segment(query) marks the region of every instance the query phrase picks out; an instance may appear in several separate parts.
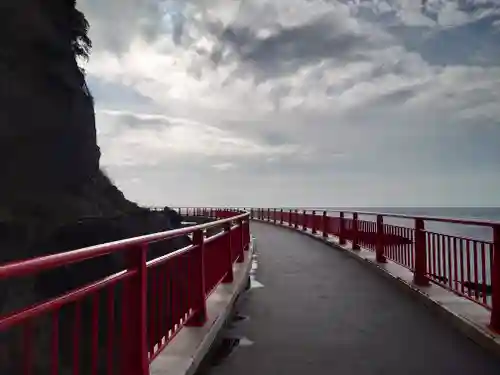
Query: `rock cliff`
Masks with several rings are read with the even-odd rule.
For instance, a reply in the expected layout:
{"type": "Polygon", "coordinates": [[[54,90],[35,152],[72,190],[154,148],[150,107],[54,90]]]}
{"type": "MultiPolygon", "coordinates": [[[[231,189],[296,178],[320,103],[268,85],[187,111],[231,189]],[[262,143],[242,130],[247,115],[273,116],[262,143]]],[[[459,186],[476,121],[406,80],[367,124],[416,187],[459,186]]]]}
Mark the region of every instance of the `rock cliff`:
{"type": "MultiPolygon", "coordinates": [[[[83,70],[79,67],[78,59],[87,58],[91,47],[87,34],[89,26],[83,14],[75,8],[75,0],[1,0],[0,5],[0,263],[70,250],[101,243],[180,227],[180,217],[168,208],[161,212],[152,212],[126,199],[120,191],[100,169],[99,164],[101,153],[97,144],[93,99],[87,87],[83,70]]],[[[0,280],[0,314],[6,314],[31,304],[63,293],[123,268],[123,260],[120,254],[59,269],[49,273],[18,280],[0,280]]],[[[20,374],[24,355],[20,328],[0,332],[0,374],[20,374]]],[[[34,336],[34,374],[48,374],[50,353],[48,317],[42,317],[38,323],[44,328],[36,329],[34,336]]],[[[190,244],[187,237],[152,247],[148,255],[150,259],[190,244]]],[[[60,315],[61,349],[66,350],[64,340],[73,322],[73,310],[69,307],[62,310],[60,315]]],[[[83,309],[83,327],[90,327],[90,310],[83,309]]],[[[89,343],[91,330],[83,330],[82,335],[82,349],[89,343]]],[[[61,357],[61,374],[69,373],[70,364],[61,357]]],[[[89,345],[82,353],[82,359],[88,359],[89,345]]],[[[83,363],[82,374],[86,374],[88,370],[83,363]]],[[[117,295],[116,306],[122,306],[117,295]]],[[[106,322],[99,321],[102,329],[106,322]]]]}

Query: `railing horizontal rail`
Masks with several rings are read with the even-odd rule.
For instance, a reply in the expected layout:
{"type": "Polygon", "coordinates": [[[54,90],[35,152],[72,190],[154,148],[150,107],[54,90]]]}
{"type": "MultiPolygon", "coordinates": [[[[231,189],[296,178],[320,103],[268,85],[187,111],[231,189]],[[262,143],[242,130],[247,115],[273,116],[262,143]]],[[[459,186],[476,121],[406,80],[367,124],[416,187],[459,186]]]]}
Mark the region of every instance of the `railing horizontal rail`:
{"type": "MultiPolygon", "coordinates": [[[[370,216],[376,216],[380,215],[387,217],[413,220],[416,219],[421,219],[427,221],[461,224],[467,225],[491,227],[493,225],[498,224],[498,221],[483,219],[477,219],[457,218],[441,216],[423,215],[413,215],[384,212],[370,211],[358,211],[346,209],[347,210],[337,209],[327,209],[320,207],[274,207],[271,209],[282,210],[285,212],[292,210],[297,210],[301,212],[305,211],[309,212],[314,211],[332,213],[342,213],[350,215],[354,214],[370,216]]],[[[252,207],[220,207],[215,206],[211,207],[202,207],[205,209],[210,210],[239,209],[249,211],[252,207]]],[[[200,207],[196,207],[182,206],[181,209],[186,210],[193,210],[200,207]]]]}
{"type": "Polygon", "coordinates": [[[147,269],[148,268],[153,268],[161,265],[165,263],[169,260],[176,257],[180,256],[188,252],[193,250],[196,246],[192,245],[180,249],[173,252],[159,257],[146,262],[147,269]]]}
{"type": "Polygon", "coordinates": [[[135,271],[122,271],[114,275],[70,292],[50,300],[30,307],[21,311],[3,317],[0,321],[0,331],[11,326],[27,320],[34,316],[50,312],[58,309],[64,305],[75,301],[94,292],[96,292],[106,287],[117,283],[125,278],[134,276],[137,272],[135,271]]]}
{"type": "Polygon", "coordinates": [[[234,217],[218,220],[216,223],[212,222],[184,228],[126,239],[66,252],[58,254],[54,254],[21,261],[11,262],[0,266],[0,279],[7,277],[16,277],[23,276],[37,272],[44,271],[59,267],[63,265],[69,265],[102,256],[107,255],[119,250],[123,250],[134,246],[161,240],[166,240],[190,234],[196,231],[209,229],[236,220],[245,218],[249,214],[241,214],[234,217]]]}

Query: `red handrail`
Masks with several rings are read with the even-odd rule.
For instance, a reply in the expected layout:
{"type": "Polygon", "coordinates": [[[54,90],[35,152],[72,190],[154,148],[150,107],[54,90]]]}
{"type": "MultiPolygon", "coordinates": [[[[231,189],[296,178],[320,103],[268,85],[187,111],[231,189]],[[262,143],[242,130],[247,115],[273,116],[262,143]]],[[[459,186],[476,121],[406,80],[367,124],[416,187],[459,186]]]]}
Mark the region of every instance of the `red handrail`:
{"type": "Polygon", "coordinates": [[[325,238],[330,237],[340,245],[350,244],[352,250],[364,249],[376,252],[376,261],[382,263],[390,260],[411,270],[414,275],[414,284],[425,286],[432,282],[441,286],[486,308],[491,311],[490,328],[500,333],[500,222],[485,220],[477,220],[424,216],[413,216],[387,213],[291,208],[250,208],[251,219],[261,220],[295,229],[301,231],[310,230],[312,235],[320,229],[320,235],[325,238]],[[489,228],[491,232],[487,238],[471,238],[470,236],[439,232],[426,227],[434,222],[460,226],[489,228]],[[411,225],[406,226],[385,223],[386,218],[406,219],[411,225]],[[359,216],[373,216],[376,220],[361,220],[359,216]]]}
{"type": "MultiPolygon", "coordinates": [[[[13,353],[10,364],[0,363],[1,370],[7,368],[14,373],[26,374],[39,373],[58,373],[63,365],[72,368],[74,374],[95,374],[119,372],[126,375],[147,375],[149,364],[185,325],[199,326],[204,324],[206,319],[206,300],[219,284],[232,281],[233,264],[244,260],[244,251],[248,250],[250,238],[249,223],[249,213],[225,210],[221,215],[223,219],[195,226],[137,237],[71,251],[0,265],[0,280],[25,277],[111,254],[124,254],[126,269],[51,299],[5,313],[0,318],[0,345],[13,353]],[[187,235],[193,235],[193,244],[158,258],[146,261],[147,246],[187,235]],[[221,228],[222,232],[209,237],[203,235],[208,229],[221,228]],[[92,335],[84,335],[84,329],[91,329],[92,335]],[[34,329],[34,325],[42,323],[43,329],[34,329]],[[85,339],[90,341],[87,346],[82,343],[85,339]]],[[[199,209],[198,214],[204,213],[209,216],[207,211],[199,209]]],[[[213,219],[217,216],[215,212],[210,212],[213,219]]]]}
{"type": "MultiPolygon", "coordinates": [[[[286,213],[295,211],[296,210],[300,212],[310,212],[314,211],[321,212],[334,213],[355,214],[369,216],[376,216],[381,215],[388,218],[397,218],[413,220],[418,219],[429,221],[439,222],[460,224],[477,226],[490,227],[494,225],[500,224],[500,222],[486,219],[469,219],[427,215],[413,215],[392,213],[372,211],[359,211],[336,209],[327,209],[320,207],[287,207],[267,208],[264,209],[267,214],[267,210],[275,210],[279,212],[282,210],[286,213]]],[[[208,206],[203,209],[210,210],[244,210],[250,212],[252,209],[257,210],[260,208],[250,207],[217,207],[219,206],[208,207],[208,206]]],[[[191,212],[200,207],[188,206],[177,207],[178,210],[184,210],[184,212],[191,212]]],[[[154,210],[160,210],[163,208],[150,207],[154,210]]]]}

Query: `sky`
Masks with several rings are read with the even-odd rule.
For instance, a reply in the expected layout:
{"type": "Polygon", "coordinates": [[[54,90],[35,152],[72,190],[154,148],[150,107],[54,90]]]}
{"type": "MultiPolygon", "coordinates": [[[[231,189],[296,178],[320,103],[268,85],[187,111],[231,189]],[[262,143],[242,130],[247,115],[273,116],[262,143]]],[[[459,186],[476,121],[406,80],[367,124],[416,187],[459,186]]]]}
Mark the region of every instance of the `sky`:
{"type": "Polygon", "coordinates": [[[272,206],[351,207],[426,206],[500,206],[500,0],[380,0],[78,0],[91,25],[90,34],[95,47],[86,66],[88,82],[96,101],[96,117],[102,167],[129,198],[145,205],[202,206],[272,206]]]}

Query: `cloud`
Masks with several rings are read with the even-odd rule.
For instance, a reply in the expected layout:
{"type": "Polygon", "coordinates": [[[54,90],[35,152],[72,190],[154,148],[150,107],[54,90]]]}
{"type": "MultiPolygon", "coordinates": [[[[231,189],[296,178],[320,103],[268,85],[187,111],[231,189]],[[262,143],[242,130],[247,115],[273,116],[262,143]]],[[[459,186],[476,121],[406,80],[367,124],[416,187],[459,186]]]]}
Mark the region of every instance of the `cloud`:
{"type": "MultiPolygon", "coordinates": [[[[327,13],[298,25],[288,26],[276,26],[272,29],[254,30],[249,27],[241,27],[235,26],[226,28],[218,40],[222,49],[229,49],[242,63],[248,63],[265,77],[274,77],[295,72],[301,67],[316,63],[320,60],[333,60],[342,62],[363,60],[370,49],[379,47],[382,42],[375,37],[376,30],[362,32],[335,13],[331,14],[327,13]]],[[[227,58],[231,61],[236,58],[229,53],[227,58]]]]}
{"type": "MultiPolygon", "coordinates": [[[[107,118],[108,133],[100,133],[101,145],[106,151],[103,157],[103,165],[158,165],[169,160],[188,157],[195,158],[239,158],[243,157],[252,158],[263,156],[282,155],[292,155],[298,153],[297,146],[290,144],[270,144],[262,143],[257,140],[237,136],[229,131],[195,121],[161,115],[102,110],[97,115],[102,119],[107,118]]],[[[227,163],[216,164],[220,170],[221,165],[227,167],[227,163]]]]}
{"type": "Polygon", "coordinates": [[[217,170],[222,172],[235,168],[235,164],[234,164],[230,162],[226,162],[226,163],[215,164],[211,167],[217,170]]]}
{"type": "MultiPolygon", "coordinates": [[[[492,192],[500,188],[499,172],[500,154],[494,140],[500,138],[500,59],[498,37],[499,1],[428,0],[424,7],[414,0],[344,1],[329,0],[175,1],[151,1],[141,4],[131,0],[102,2],[83,0],[80,5],[87,10],[96,47],[87,68],[91,87],[96,98],[99,138],[105,167],[139,200],[142,185],[129,180],[141,178],[160,193],[170,178],[204,187],[203,192],[180,188],[169,190],[170,195],[202,201],[242,200],[241,195],[230,192],[228,186],[244,183],[255,202],[269,198],[295,203],[332,198],[329,190],[336,190],[336,201],[350,201],[349,205],[387,204],[391,202],[451,202],[456,204],[486,202],[500,204],[500,198],[492,192]],[[217,182],[209,176],[219,170],[217,182]],[[291,192],[285,194],[280,186],[286,186],[291,192]],[[468,182],[459,184],[460,176],[468,182]],[[486,181],[484,185],[472,181],[486,181]]],[[[143,195],[160,199],[158,192],[143,195]]]]}

